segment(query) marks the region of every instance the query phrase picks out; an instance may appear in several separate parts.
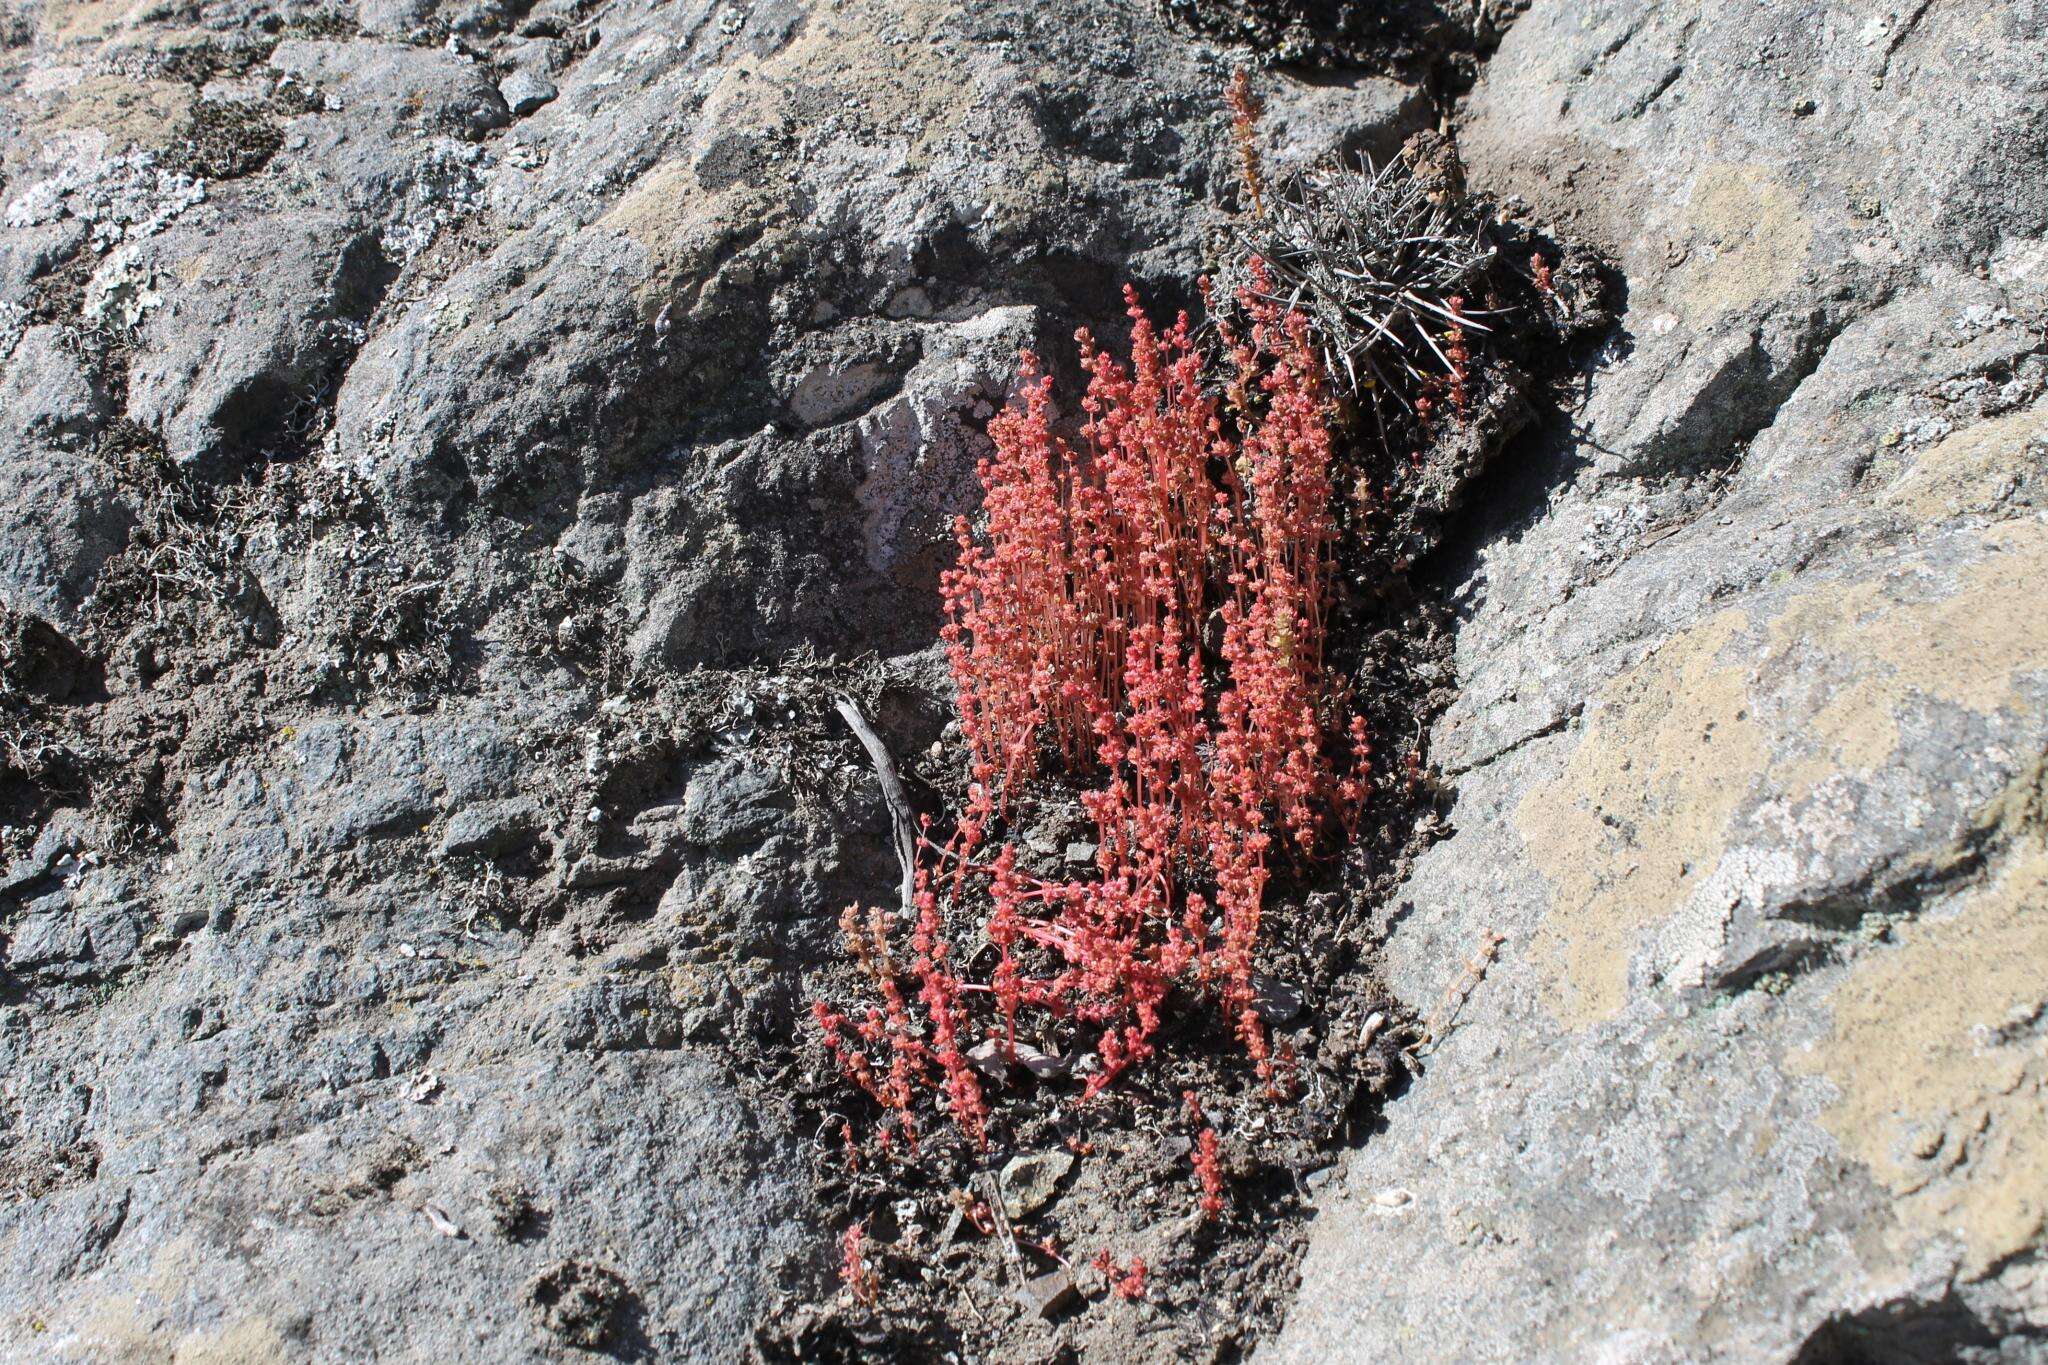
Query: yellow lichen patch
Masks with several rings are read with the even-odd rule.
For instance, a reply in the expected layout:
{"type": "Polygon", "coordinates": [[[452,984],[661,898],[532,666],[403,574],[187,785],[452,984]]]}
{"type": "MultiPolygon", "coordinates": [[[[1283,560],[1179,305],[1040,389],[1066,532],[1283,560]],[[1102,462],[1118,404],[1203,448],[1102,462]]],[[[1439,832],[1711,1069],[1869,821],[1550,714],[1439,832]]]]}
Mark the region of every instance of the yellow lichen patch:
{"type": "Polygon", "coordinates": [[[211,252],[201,251],[175,261],[171,267],[172,273],[185,285],[193,285],[206,278],[216,265],[211,252]]]}
{"type": "Polygon", "coordinates": [[[43,40],[53,45],[102,39],[116,32],[130,28],[155,8],[152,0],[50,0],[43,8],[38,27],[43,40]]]}
{"type": "Polygon", "coordinates": [[[1553,1013],[1575,1028],[1611,1016],[1624,1002],[1629,958],[1645,929],[1663,920],[1711,872],[1724,846],[1726,825],[1766,761],[1762,737],[1748,713],[1741,667],[1720,661],[1723,648],[1745,632],[1744,614],[1730,610],[1677,637],[1618,679],[1589,710],[1584,737],[1559,778],[1531,792],[1518,809],[1517,826],[1553,888],[1553,904],[1530,949],[1545,971],[1553,1013]]]}
{"type": "Polygon", "coordinates": [[[779,89],[811,99],[822,97],[854,123],[880,135],[907,137],[912,169],[984,108],[984,102],[963,74],[964,52],[942,50],[931,39],[954,14],[954,6],[929,0],[860,0],[819,9],[792,43],[764,61],[759,76],[779,89]]]}
{"type": "Polygon", "coordinates": [[[692,168],[684,162],[670,160],[650,169],[598,222],[596,226],[625,234],[646,251],[653,264],[642,302],[654,308],[671,298],[671,285],[679,285],[692,297],[715,268],[740,246],[775,230],[783,217],[779,200],[765,186],[746,180],[716,191],[704,188],[692,168]]]}
{"type": "Polygon", "coordinates": [[[901,147],[906,171],[920,169],[931,151],[957,147],[960,132],[987,107],[967,76],[968,53],[939,46],[935,38],[956,13],[952,5],[931,0],[841,0],[815,9],[786,44],[756,59],[737,60],[706,94],[699,118],[705,128],[767,131],[819,121],[820,110],[877,148],[901,147]]]}
{"type": "Polygon", "coordinates": [[[71,1324],[52,1319],[53,1358],[87,1361],[165,1361],[180,1365],[258,1365],[294,1358],[285,1339],[269,1322],[254,1316],[229,1316],[205,1327],[181,1332],[167,1325],[158,1305],[190,1300],[207,1279],[206,1260],[195,1238],[187,1235],[172,1238],[156,1248],[140,1281],[121,1284],[77,1305],[67,1316],[71,1324]]]}
{"type": "Polygon", "coordinates": [[[1907,703],[1921,698],[1988,715],[2014,703],[2021,678],[2048,669],[2048,612],[2040,608],[2040,585],[2048,580],[2048,526],[2007,522],[1984,535],[1981,555],[1958,572],[1909,561],[1884,578],[1822,584],[1791,599],[1761,626],[1762,646],[1731,662],[1731,643],[1756,633],[1743,611],[1729,610],[1679,635],[1618,679],[1587,708],[1584,736],[1559,777],[1532,790],[1517,809],[1516,825],[1552,889],[1552,905],[1531,946],[1552,1011],[1572,1028],[1612,1017],[1625,1001],[1630,956],[1683,910],[1722,858],[1737,810],[1761,798],[1794,809],[1832,779],[1877,771],[1896,756],[1907,703]]]}
{"type": "Polygon", "coordinates": [[[175,1365],[265,1365],[293,1358],[285,1340],[270,1324],[254,1318],[241,1318],[221,1327],[191,1331],[170,1337],[159,1325],[142,1321],[132,1305],[118,1308],[110,1304],[106,1311],[96,1316],[87,1330],[69,1338],[77,1352],[66,1357],[73,1359],[119,1361],[159,1360],[175,1365]]]}
{"type": "Polygon", "coordinates": [[[723,216],[718,211],[725,196],[703,188],[689,165],[681,161],[666,161],[645,172],[597,223],[601,227],[625,233],[654,256],[666,252],[678,237],[715,222],[723,216]]]}
{"type": "Polygon", "coordinates": [[[1997,530],[1985,536],[1986,555],[1961,574],[1955,591],[1930,601],[1897,602],[1878,581],[1828,586],[1795,599],[1770,626],[1770,650],[1795,664],[1793,675],[1831,665],[1851,677],[1814,710],[1774,775],[1776,784],[1793,800],[1835,772],[1869,773],[1887,762],[1898,746],[1898,709],[1909,696],[1924,696],[1986,715],[2010,703],[2017,680],[2029,670],[2048,669],[2048,612],[2041,609],[2041,585],[2048,582],[2048,530],[2037,523],[1997,530]]]}
{"type": "Polygon", "coordinates": [[[624,232],[650,251],[659,249],[679,218],[687,215],[692,201],[699,193],[695,176],[687,164],[679,161],[661,162],[641,175],[599,221],[598,226],[624,232]]]}
{"type": "Polygon", "coordinates": [[[120,76],[90,76],[65,89],[38,125],[46,133],[80,130],[104,131],[113,146],[137,146],[155,149],[168,146],[187,119],[196,97],[189,85],[170,81],[146,81],[120,76]]]}
{"type": "Polygon", "coordinates": [[[1689,254],[1675,273],[1674,296],[1687,324],[1697,326],[1760,301],[1783,295],[1800,282],[1814,233],[1791,191],[1765,166],[1742,163],[1708,166],[1695,177],[1681,224],[1689,236],[1689,254]]]}
{"type": "Polygon", "coordinates": [[[975,188],[976,202],[998,221],[1022,216],[1026,207],[1058,193],[1058,177],[1031,124],[984,127],[990,105],[974,78],[975,64],[993,59],[943,44],[955,7],[932,0],[841,0],[814,8],[783,46],[726,68],[707,92],[697,120],[706,144],[650,170],[606,213],[598,226],[624,231],[649,252],[654,268],[642,301],[652,308],[695,302],[690,295],[742,252],[736,270],[751,271],[792,243],[792,185],[801,149],[783,138],[787,130],[830,122],[847,140],[852,173],[893,180],[928,172],[934,157],[981,145],[1004,173],[975,188]],[[741,169],[711,164],[719,141],[747,142],[749,132],[760,135],[736,154],[741,169]]]}
{"type": "Polygon", "coordinates": [[[1987,511],[1997,507],[2006,494],[2030,476],[2038,476],[2048,457],[2048,404],[1974,424],[1921,451],[1896,481],[1884,491],[1883,500],[1926,522],[1962,513],[1987,511]]]}
{"type": "Polygon", "coordinates": [[[283,1337],[267,1323],[246,1317],[214,1332],[188,1334],[177,1342],[171,1353],[172,1365],[258,1365],[263,1362],[287,1360],[291,1354],[283,1337]]]}
{"type": "Polygon", "coordinates": [[[1906,1257],[1923,1238],[1954,1233],[1966,1247],[1964,1271],[1973,1278],[2040,1242],[2048,1222],[2048,850],[2036,844],[2015,853],[1989,885],[1964,897],[1954,914],[1905,928],[1898,947],[1872,952],[1829,994],[1832,1030],[1813,1050],[1790,1057],[1792,1069],[1828,1078],[1838,1094],[1821,1119],[1847,1152],[1869,1167],[1875,1179],[1895,1197],[1906,1257]]]}

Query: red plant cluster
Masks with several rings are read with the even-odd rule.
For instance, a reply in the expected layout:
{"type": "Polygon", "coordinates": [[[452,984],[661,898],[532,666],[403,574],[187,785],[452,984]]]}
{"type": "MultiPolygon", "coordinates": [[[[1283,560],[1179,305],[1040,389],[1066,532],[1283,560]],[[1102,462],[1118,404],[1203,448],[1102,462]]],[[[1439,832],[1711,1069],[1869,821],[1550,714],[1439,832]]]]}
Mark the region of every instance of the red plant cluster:
{"type": "Polygon", "coordinates": [[[1077,444],[1055,434],[1050,381],[1027,354],[1023,396],[989,425],[997,453],[981,465],[986,529],[979,539],[962,519],[957,566],[944,576],[945,640],[971,760],[967,805],[950,840],[922,845],[908,975],[892,960],[884,915],[849,912],[843,924],[881,999],[856,1020],[818,1003],[813,1012],[840,1066],[916,1140],[911,1113],[917,1088],[937,1089],[969,1138],[982,1143],[988,1106],[966,1052],[986,1033],[1014,1064],[1019,1016],[1029,1010],[1076,1022],[1091,1032],[1097,1059],[1084,1099],[1151,1055],[1168,993],[1183,983],[1211,991],[1269,1086],[1277,1074],[1252,987],[1266,891],[1276,858],[1314,853],[1332,813],[1348,825],[1365,795],[1369,745],[1323,661],[1336,534],[1324,374],[1301,318],[1258,300],[1268,286],[1255,261],[1249,336],[1223,331],[1227,379],[1212,389],[1186,315],[1161,332],[1127,289],[1133,356],[1127,367],[1078,333],[1088,383],[1077,444]],[[1050,881],[1024,872],[1014,847],[995,836],[1047,755],[1087,787],[1080,799],[1098,834],[1093,877],[1050,881]],[[965,982],[952,967],[940,906],[985,906],[984,929],[998,959],[986,982],[965,982]],[[900,981],[915,980],[924,1024],[913,1018],[900,981]]]}
{"type": "MultiPolygon", "coordinates": [[[[1446,367],[1446,374],[1431,378],[1416,399],[1416,414],[1426,432],[1430,429],[1439,397],[1447,391],[1454,414],[1461,421],[1468,415],[1472,358],[1463,324],[1465,318],[1463,297],[1454,295],[1445,300],[1451,323],[1444,332],[1443,343],[1438,352],[1446,367]]],[[[1419,448],[1411,457],[1419,462],[1421,455],[1419,448]]]]}
{"type": "Polygon", "coordinates": [[[1226,101],[1232,113],[1233,139],[1239,157],[1240,173],[1248,194],[1251,212],[1255,215],[1263,213],[1263,176],[1257,136],[1257,124],[1264,111],[1263,104],[1254,92],[1249,74],[1244,68],[1238,68],[1226,89],[1226,101]]]}
{"type": "Polygon", "coordinates": [[[1147,1266],[1142,1257],[1133,1256],[1127,1268],[1119,1265],[1107,1248],[1102,1248],[1090,1264],[1107,1280],[1112,1292],[1129,1302],[1145,1298],[1147,1266]]]}
{"type": "Polygon", "coordinates": [[[842,1257],[839,1277],[856,1302],[866,1305],[875,1303],[879,1288],[877,1278],[864,1253],[865,1221],[854,1223],[847,1228],[841,1239],[842,1257]]]}
{"type": "Polygon", "coordinates": [[[812,1013],[830,1050],[848,1076],[883,1107],[894,1112],[907,1142],[914,1148],[918,1133],[910,1114],[921,1084],[933,1083],[948,1097],[954,1118],[978,1145],[983,1144],[987,1108],[974,1072],[961,1049],[959,996],[966,987],[945,965],[950,952],[939,925],[937,899],[926,870],[919,869],[917,898],[918,920],[913,936],[913,975],[920,985],[918,997],[931,1021],[929,1043],[914,1020],[899,983],[903,976],[889,949],[886,912],[876,907],[863,918],[858,908],[850,905],[841,916],[841,927],[851,950],[878,988],[883,1004],[869,1007],[862,1018],[853,1019],[817,1000],[812,1013]],[[876,1070],[870,1051],[888,1057],[886,1072],[876,1070]]]}
{"type": "Polygon", "coordinates": [[[1224,1183],[1221,1167],[1219,1141],[1214,1128],[1208,1124],[1198,1097],[1193,1090],[1183,1091],[1183,1096],[1191,1121],[1200,1128],[1190,1157],[1202,1190],[1199,1206],[1204,1218],[1215,1218],[1224,1210],[1224,1183]]]}
{"type": "Polygon", "coordinates": [[[1462,321],[1463,297],[1451,296],[1445,301],[1454,323],[1446,330],[1444,348],[1449,367],[1450,393],[1454,410],[1461,419],[1466,415],[1468,406],[1468,390],[1471,358],[1462,321]]]}

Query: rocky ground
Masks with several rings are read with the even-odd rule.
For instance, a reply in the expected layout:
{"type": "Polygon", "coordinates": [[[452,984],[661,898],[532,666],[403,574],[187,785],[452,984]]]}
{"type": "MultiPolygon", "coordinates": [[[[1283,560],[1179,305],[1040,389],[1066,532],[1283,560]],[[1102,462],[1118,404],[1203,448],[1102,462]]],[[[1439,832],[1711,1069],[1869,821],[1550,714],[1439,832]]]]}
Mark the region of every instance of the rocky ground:
{"type": "MultiPolygon", "coordinates": [[[[1224,81],[1258,63],[1275,161],[1395,149],[1434,128],[1510,222],[1603,255],[1627,307],[1546,418],[1467,475],[1411,580],[1449,664],[1417,680],[1434,843],[1341,908],[1413,1014],[1461,996],[1406,1089],[1244,1231],[1241,1301],[1088,1302],[1066,1331],[996,1325],[970,1353],[1128,1358],[1696,1360],[2043,1359],[2048,1333],[2048,14],[2037,0],[1604,0],[1308,6],[1277,0],[361,1],[360,5],[47,0],[0,9],[0,1355],[18,1360],[717,1359],[786,1348],[830,1301],[841,1191],[794,1039],[807,975],[835,958],[839,906],[895,886],[887,810],[832,698],[849,691],[900,757],[945,753],[934,581],[1020,345],[1056,354],[1077,322],[1114,336],[1122,281],[1173,302],[1224,252],[1236,191],[1224,81]]],[[[981,1313],[1004,1294],[993,1258],[959,1280],[981,1313]]],[[[1349,1026],[1358,1001],[1322,997],[1305,1027],[1349,1026]]]]}

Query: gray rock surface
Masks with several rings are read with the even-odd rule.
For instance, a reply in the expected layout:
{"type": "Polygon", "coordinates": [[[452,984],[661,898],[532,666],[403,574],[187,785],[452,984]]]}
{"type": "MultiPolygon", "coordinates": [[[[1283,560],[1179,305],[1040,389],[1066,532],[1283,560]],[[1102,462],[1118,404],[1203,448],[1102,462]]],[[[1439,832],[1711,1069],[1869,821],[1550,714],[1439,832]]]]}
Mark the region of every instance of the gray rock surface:
{"type": "Polygon", "coordinates": [[[105,468],[83,456],[59,453],[38,454],[24,443],[0,468],[0,584],[4,584],[9,605],[61,624],[68,621],[89,594],[99,569],[125,542],[132,515],[105,468]]]}
{"type": "MultiPolygon", "coordinates": [[[[0,13],[0,606],[45,622],[78,678],[0,702],[0,1357],[25,1360],[734,1358],[790,1269],[833,1254],[787,1087],[732,1061],[794,1027],[803,965],[836,948],[839,907],[895,885],[887,815],[828,698],[854,687],[900,756],[924,752],[945,722],[932,591],[1020,345],[1058,354],[1079,322],[1115,336],[1122,280],[1179,303],[1220,240],[1234,151],[1216,92],[1246,54],[1169,26],[1149,4],[581,0],[121,6],[51,3],[0,13]]],[[[1328,1181],[1277,1360],[2038,1358],[2048,1326],[2048,852],[2048,510],[2048,47],[2032,4],[1532,0],[1449,111],[1431,80],[1343,71],[1266,75],[1275,157],[1389,152],[1444,118],[1477,188],[1615,260],[1629,285],[1625,331],[1595,363],[1571,419],[1488,476],[1431,571],[1454,596],[1459,693],[1428,745],[1456,796],[1450,826],[1384,914],[1394,986],[1427,1009],[1493,930],[1507,939],[1384,1126],[1328,1181]]]]}
{"type": "Polygon", "coordinates": [[[2048,508],[2040,244],[2046,226],[2042,29],[2021,8],[2001,5],[1578,6],[1538,0],[1484,71],[1459,128],[1470,175],[1602,244],[1628,273],[1630,342],[1593,375],[1574,438],[1499,486],[1498,522],[1459,572],[1461,694],[1437,728],[1433,751],[1457,784],[1451,836],[1422,857],[1392,916],[1388,961],[1406,999],[1438,999],[1492,930],[1507,940],[1384,1131],[1351,1159],[1314,1232],[1295,1312],[1266,1359],[1769,1360],[2039,1358],[2048,1324],[2042,1253],[2048,1182],[2048,909],[2041,779],[2048,746],[2048,508]]]}
{"type": "Polygon", "coordinates": [[[101,402],[79,357],[64,348],[58,327],[40,326],[25,329],[17,340],[4,373],[0,373],[0,441],[23,452],[75,447],[101,416],[101,402]]]}
{"type": "Polygon", "coordinates": [[[515,71],[500,84],[499,91],[511,113],[516,117],[522,117],[537,110],[557,97],[559,91],[552,83],[531,71],[522,69],[515,71]]]}

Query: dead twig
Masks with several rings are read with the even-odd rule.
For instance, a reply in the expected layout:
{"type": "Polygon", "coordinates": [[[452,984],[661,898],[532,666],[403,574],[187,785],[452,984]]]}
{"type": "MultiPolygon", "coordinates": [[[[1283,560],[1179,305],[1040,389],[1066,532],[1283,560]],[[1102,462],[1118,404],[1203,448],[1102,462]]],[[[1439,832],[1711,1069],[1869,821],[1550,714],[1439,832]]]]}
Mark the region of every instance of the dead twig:
{"type": "Polygon", "coordinates": [[[835,710],[853,731],[867,753],[874,768],[890,815],[894,840],[901,869],[901,905],[906,916],[912,912],[915,895],[915,865],[917,830],[910,802],[893,759],[885,743],[869,724],[850,695],[840,692],[835,695],[835,710]]]}
{"type": "Polygon", "coordinates": [[[1003,1252],[1005,1264],[1015,1288],[1021,1288],[1029,1278],[1011,1225],[1004,1207],[1003,1194],[998,1178],[988,1170],[976,1174],[970,1183],[971,1188],[987,1208],[997,1238],[1003,1252]]]}
{"type": "Polygon", "coordinates": [[[1473,956],[1466,961],[1464,971],[1447,991],[1423,1029],[1424,1038],[1421,1051],[1426,1053],[1434,1049],[1454,1024],[1459,1013],[1471,993],[1483,979],[1506,937],[1489,928],[1482,931],[1480,946],[1473,956]]]}

